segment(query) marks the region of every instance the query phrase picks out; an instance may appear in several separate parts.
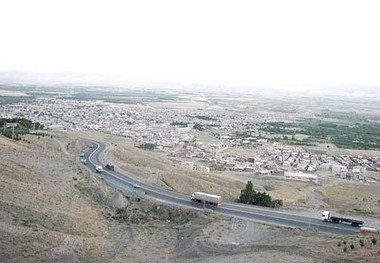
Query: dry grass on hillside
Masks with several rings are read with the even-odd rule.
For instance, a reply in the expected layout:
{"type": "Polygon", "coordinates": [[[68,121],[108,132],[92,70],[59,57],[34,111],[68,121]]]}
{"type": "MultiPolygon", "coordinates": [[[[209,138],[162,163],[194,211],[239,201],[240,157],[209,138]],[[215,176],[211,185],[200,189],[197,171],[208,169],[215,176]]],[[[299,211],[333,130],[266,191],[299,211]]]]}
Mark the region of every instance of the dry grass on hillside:
{"type": "Polygon", "coordinates": [[[347,211],[366,215],[364,214],[380,217],[380,193],[379,186],[375,185],[361,185],[343,184],[338,185],[329,186],[322,189],[322,192],[325,196],[327,202],[334,206],[338,203],[342,210],[347,210],[347,211]]]}
{"type": "Polygon", "coordinates": [[[124,142],[126,143],[118,143],[116,147],[109,151],[107,158],[116,164],[122,169],[131,171],[148,182],[162,186],[164,185],[169,188],[177,191],[190,194],[195,191],[201,191],[210,192],[223,195],[227,199],[235,199],[239,196],[240,190],[244,187],[244,183],[241,180],[226,178],[221,175],[213,173],[204,173],[187,169],[173,163],[160,153],[142,150],[135,147],[132,144],[124,142]]]}
{"type": "Polygon", "coordinates": [[[90,201],[83,197],[81,193],[75,186],[78,180],[84,172],[77,165],[67,161],[57,149],[59,145],[49,140],[46,146],[41,138],[31,136],[25,138],[31,142],[11,142],[7,139],[0,137],[1,153],[0,189],[1,197],[0,227],[2,248],[0,252],[2,259],[8,262],[34,262],[48,258],[62,260],[77,261],[84,257],[95,260],[101,255],[110,244],[102,237],[107,231],[107,223],[90,201]]]}
{"type": "MultiPolygon", "coordinates": [[[[191,262],[356,262],[379,262],[380,239],[377,246],[371,245],[370,240],[365,238],[365,247],[359,247],[359,237],[332,237],[310,231],[304,231],[265,226],[238,219],[233,228],[230,219],[211,213],[196,212],[167,205],[125,192],[120,192],[104,183],[75,158],[60,151],[63,145],[53,140],[30,138],[29,142],[13,142],[5,138],[0,137],[0,233],[0,257],[3,262],[191,262]],[[355,250],[344,251],[337,243],[345,240],[348,245],[355,244],[355,250]]],[[[71,144],[73,153],[80,149],[83,142],[71,137],[65,137],[65,143],[71,144]]],[[[160,169],[164,169],[167,164],[157,156],[155,161],[160,169]]],[[[128,155],[131,167],[137,157],[128,155]]],[[[127,149],[116,139],[117,144],[116,148],[127,149]]],[[[134,156],[141,152],[129,149],[134,156]]],[[[152,155],[143,155],[141,162],[152,155]]],[[[110,145],[113,140],[107,140],[110,145]]],[[[120,151],[121,157],[124,152],[120,151]]]]}

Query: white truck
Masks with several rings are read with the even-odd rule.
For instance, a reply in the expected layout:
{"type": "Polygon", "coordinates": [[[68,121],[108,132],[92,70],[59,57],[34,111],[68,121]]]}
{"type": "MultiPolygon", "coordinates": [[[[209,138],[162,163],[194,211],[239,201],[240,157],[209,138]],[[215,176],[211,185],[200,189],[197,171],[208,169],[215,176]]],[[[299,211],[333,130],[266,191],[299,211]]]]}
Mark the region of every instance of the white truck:
{"type": "Polygon", "coordinates": [[[94,168],[97,170],[95,171],[99,173],[103,172],[103,167],[100,165],[98,165],[94,168]]]}
{"type": "Polygon", "coordinates": [[[324,211],[322,214],[322,218],[321,216],[322,221],[327,221],[335,223],[341,223],[345,222],[349,223],[353,226],[358,227],[363,224],[364,224],[364,221],[353,219],[341,217],[336,216],[332,216],[330,212],[328,211],[324,211]]]}
{"type": "Polygon", "coordinates": [[[198,192],[194,192],[191,196],[191,200],[195,202],[212,205],[219,207],[221,206],[222,202],[222,197],[217,195],[207,194],[209,193],[198,192]]]}

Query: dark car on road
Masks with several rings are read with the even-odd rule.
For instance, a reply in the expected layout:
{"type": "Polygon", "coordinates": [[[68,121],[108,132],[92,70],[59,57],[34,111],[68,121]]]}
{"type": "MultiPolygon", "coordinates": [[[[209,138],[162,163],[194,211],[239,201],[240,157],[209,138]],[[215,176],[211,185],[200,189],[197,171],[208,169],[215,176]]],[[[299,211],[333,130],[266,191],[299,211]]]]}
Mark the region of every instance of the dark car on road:
{"type": "Polygon", "coordinates": [[[112,164],[106,164],[105,167],[106,169],[114,171],[114,165],[112,164]]]}

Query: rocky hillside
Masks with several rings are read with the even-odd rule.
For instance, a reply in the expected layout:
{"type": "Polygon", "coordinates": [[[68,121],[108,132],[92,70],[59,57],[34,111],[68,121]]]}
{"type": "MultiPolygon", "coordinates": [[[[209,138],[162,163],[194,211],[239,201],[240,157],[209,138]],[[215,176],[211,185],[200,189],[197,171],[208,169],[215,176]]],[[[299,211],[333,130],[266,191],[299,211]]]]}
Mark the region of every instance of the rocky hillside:
{"type": "MultiPolygon", "coordinates": [[[[27,136],[18,142],[14,142],[4,137],[0,137],[0,244],[0,257],[3,262],[41,262],[45,261],[72,262],[100,262],[116,260],[119,247],[120,229],[127,226],[125,222],[143,218],[153,219],[146,216],[139,203],[139,197],[119,192],[108,186],[93,175],[73,157],[69,157],[62,152],[59,144],[54,138],[48,137],[27,136]]],[[[161,206],[162,214],[168,213],[166,206],[161,206]]],[[[155,218],[166,222],[162,216],[155,218]]],[[[161,211],[156,208],[155,212],[161,211]]]]}
{"type": "Polygon", "coordinates": [[[180,262],[379,262],[380,240],[375,245],[369,237],[349,237],[343,238],[323,235],[313,232],[264,226],[236,218],[231,225],[231,219],[213,213],[207,214],[198,211],[182,209],[155,201],[132,192],[122,192],[114,189],[88,170],[77,158],[83,144],[80,139],[69,137],[52,136],[26,136],[16,142],[0,136],[0,262],[180,262]],[[359,239],[364,239],[363,247],[359,246],[359,239]],[[351,243],[355,245],[354,249],[350,248],[351,243]]]}

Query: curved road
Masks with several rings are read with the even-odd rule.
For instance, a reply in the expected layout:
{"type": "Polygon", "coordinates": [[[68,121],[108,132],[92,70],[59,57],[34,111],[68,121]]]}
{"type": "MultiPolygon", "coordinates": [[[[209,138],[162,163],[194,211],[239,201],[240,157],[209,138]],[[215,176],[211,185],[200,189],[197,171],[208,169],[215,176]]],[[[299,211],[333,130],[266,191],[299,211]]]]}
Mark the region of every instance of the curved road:
{"type": "MultiPolygon", "coordinates": [[[[290,214],[273,210],[248,206],[240,204],[223,203],[222,207],[218,208],[211,206],[206,206],[206,208],[211,209],[218,213],[234,217],[238,217],[248,219],[257,222],[261,222],[267,224],[284,226],[307,229],[311,229],[333,234],[344,235],[359,234],[359,229],[346,224],[335,224],[321,221],[319,218],[312,218],[290,214]]],[[[97,174],[119,189],[132,188],[135,183],[141,186],[135,191],[147,192],[148,196],[167,202],[191,208],[202,209],[203,205],[191,201],[190,196],[179,193],[158,188],[144,183],[140,181],[132,174],[128,172],[119,170],[111,171],[106,169],[101,173],[97,174]]],[[[106,144],[96,141],[89,140],[87,141],[94,146],[88,149],[84,157],[87,161],[89,169],[95,171],[95,165],[104,165],[99,158],[100,153],[104,150],[106,144]]]]}

